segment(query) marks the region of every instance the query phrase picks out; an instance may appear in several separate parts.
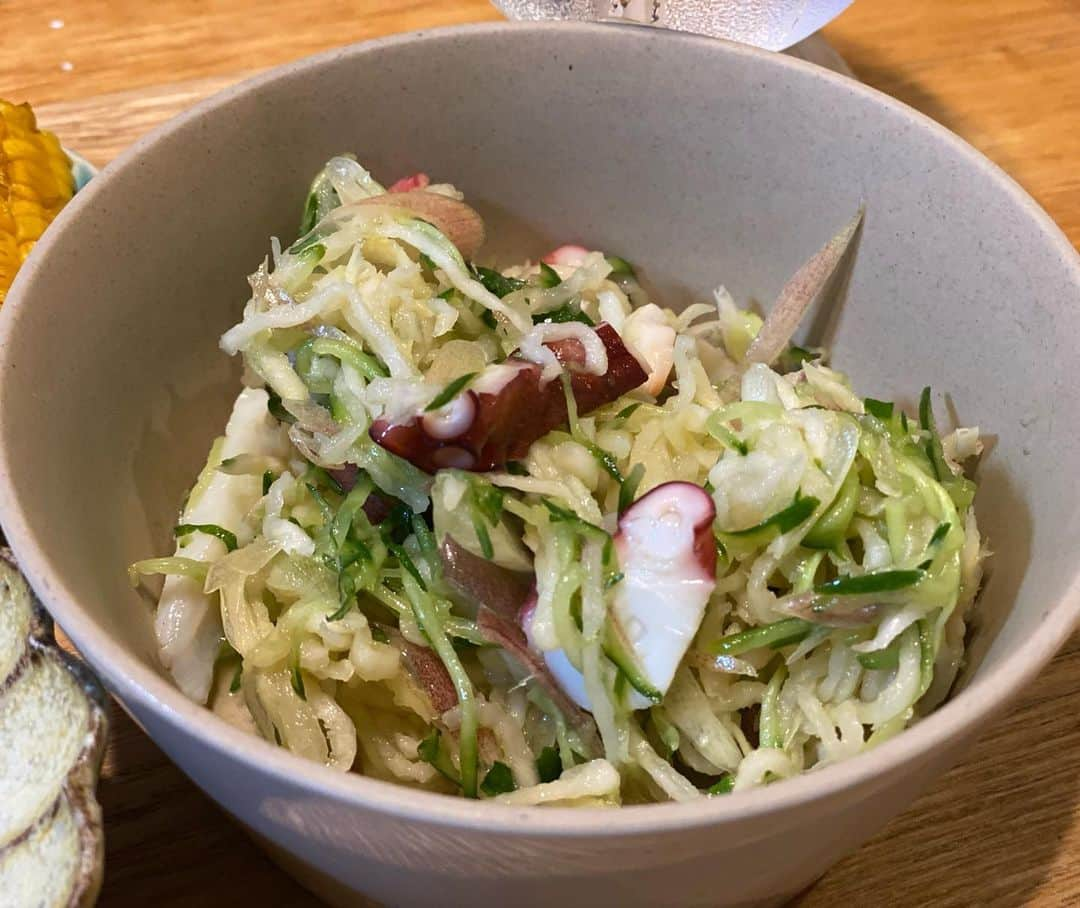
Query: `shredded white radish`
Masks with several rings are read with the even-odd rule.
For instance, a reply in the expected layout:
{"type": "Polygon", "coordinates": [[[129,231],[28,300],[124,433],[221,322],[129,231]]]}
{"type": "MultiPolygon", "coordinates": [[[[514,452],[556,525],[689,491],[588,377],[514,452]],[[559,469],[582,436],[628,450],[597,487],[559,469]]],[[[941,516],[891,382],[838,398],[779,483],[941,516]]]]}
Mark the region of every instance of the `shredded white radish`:
{"type": "Polygon", "coordinates": [[[611,763],[603,759],[597,759],[570,768],[564,771],[559,779],[497,796],[497,802],[510,806],[520,806],[554,804],[571,804],[575,802],[595,803],[605,801],[617,803],[621,781],[619,773],[611,763]]]}
{"type": "Polygon", "coordinates": [[[602,375],[607,371],[608,360],[606,347],[593,328],[578,322],[561,323],[542,323],[533,327],[521,340],[517,354],[523,359],[543,366],[541,381],[546,383],[558,377],[563,372],[563,367],[552,350],[544,345],[553,341],[576,340],[583,346],[585,357],[581,371],[595,375],[602,375]]]}

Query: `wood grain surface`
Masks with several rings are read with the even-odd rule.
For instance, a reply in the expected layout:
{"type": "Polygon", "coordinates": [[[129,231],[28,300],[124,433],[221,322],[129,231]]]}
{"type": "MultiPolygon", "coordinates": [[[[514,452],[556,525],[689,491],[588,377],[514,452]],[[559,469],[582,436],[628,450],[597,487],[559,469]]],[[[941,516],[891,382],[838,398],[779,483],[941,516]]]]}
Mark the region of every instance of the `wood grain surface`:
{"type": "MultiPolygon", "coordinates": [[[[484,0],[277,0],[0,0],[0,96],[34,103],[42,123],[95,163],[102,165],[146,131],[199,99],[254,72],[319,50],[392,32],[499,17],[484,0]]],[[[1080,905],[1080,639],[1075,637],[1008,717],[987,730],[970,757],[879,836],[830,872],[798,902],[800,908],[828,906],[1053,906],[1080,905]]],[[[1055,218],[1075,244],[1080,244],[1080,0],[859,0],[825,32],[862,80],[916,107],[960,134],[1013,175],[1055,218]]],[[[107,867],[102,906],[303,906],[315,902],[278,870],[182,775],[119,709],[113,709],[113,734],[99,791],[107,823],[107,867]]]]}

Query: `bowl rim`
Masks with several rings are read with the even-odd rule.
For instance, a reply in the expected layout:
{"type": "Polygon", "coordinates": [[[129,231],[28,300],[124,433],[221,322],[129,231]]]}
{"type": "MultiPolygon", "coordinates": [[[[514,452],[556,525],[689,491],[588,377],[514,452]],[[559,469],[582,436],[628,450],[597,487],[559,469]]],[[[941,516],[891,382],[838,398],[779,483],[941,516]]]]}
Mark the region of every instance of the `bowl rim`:
{"type": "MultiPolygon", "coordinates": [[[[784,812],[884,778],[908,763],[974,737],[978,725],[1002,709],[1047,664],[1080,620],[1080,572],[1057,602],[1048,605],[1039,628],[987,674],[977,674],[970,685],[919,723],[872,750],[771,786],[693,802],[625,806],[614,812],[607,808],[530,808],[510,807],[432,793],[351,773],[342,773],[301,758],[230,725],[202,705],[190,701],[171,682],[117,644],[81,609],[80,596],[51,571],[47,547],[34,540],[23,496],[17,494],[5,445],[0,437],[0,514],[21,568],[44,603],[119,699],[152,712],[179,737],[196,737],[215,757],[355,808],[377,811],[400,819],[508,835],[551,837],[639,834],[691,829],[784,812]]],[[[346,58],[359,57],[418,42],[437,44],[468,35],[498,40],[513,31],[549,37],[571,33],[586,34],[590,40],[659,40],[707,47],[709,52],[749,59],[865,97],[930,136],[968,166],[990,177],[1037,227],[1073,274],[1080,291],[1080,256],[1055,222],[1011,177],[964,140],[920,112],[871,87],[802,60],[722,40],[625,24],[569,22],[493,22],[433,28],[396,34],[341,47],[278,66],[222,90],[149,132],[109,164],[63,211],[24,264],[0,315],[0,376],[7,372],[22,309],[38,272],[48,267],[47,256],[66,226],[108,186],[111,175],[134,165],[143,153],[188,124],[250,92],[281,79],[296,78],[346,58]]]]}

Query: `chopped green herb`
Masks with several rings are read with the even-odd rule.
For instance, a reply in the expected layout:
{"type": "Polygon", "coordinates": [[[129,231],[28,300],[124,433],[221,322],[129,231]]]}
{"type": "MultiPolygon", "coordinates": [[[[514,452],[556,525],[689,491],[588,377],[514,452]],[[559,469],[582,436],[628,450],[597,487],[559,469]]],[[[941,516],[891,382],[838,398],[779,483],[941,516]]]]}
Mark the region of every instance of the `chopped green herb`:
{"type": "Polygon", "coordinates": [[[299,230],[300,236],[302,237],[310,232],[317,222],[318,208],[319,206],[317,194],[311,191],[306,198],[299,230]]]}
{"type": "Polygon", "coordinates": [[[625,577],[624,573],[620,571],[616,571],[607,575],[604,580],[604,586],[605,590],[608,589],[622,581],[625,577]]]}
{"type": "Polygon", "coordinates": [[[284,408],[280,397],[272,390],[268,388],[268,401],[267,408],[269,413],[280,422],[286,423],[291,425],[296,421],[295,417],[284,408]]]}
{"type": "Polygon", "coordinates": [[[499,487],[481,480],[477,480],[472,483],[472,496],[477,508],[484,517],[493,525],[498,522],[502,515],[505,495],[499,487]]]}
{"type": "Polygon", "coordinates": [[[304,681],[299,663],[299,654],[296,650],[290,666],[291,680],[292,687],[301,700],[307,701],[304,681]]]}
{"type": "Polygon", "coordinates": [[[561,521],[577,521],[581,519],[573,511],[556,504],[546,497],[542,497],[541,502],[549,512],[556,522],[561,521]]]}
{"type": "Polygon", "coordinates": [[[805,362],[818,358],[818,353],[796,345],[792,345],[778,357],[777,368],[781,374],[785,374],[798,371],[805,362]]]}
{"type": "Polygon", "coordinates": [[[299,258],[305,263],[313,267],[319,263],[325,255],[326,249],[322,243],[317,243],[306,246],[300,254],[299,258]]]}
{"type": "Polygon", "coordinates": [[[373,562],[374,558],[372,551],[362,540],[355,538],[347,538],[341,544],[339,552],[342,567],[346,568],[360,561],[373,562]]]}
{"type": "Polygon", "coordinates": [[[814,589],[814,593],[832,595],[856,595],[889,592],[915,585],[924,578],[924,570],[885,570],[854,576],[840,577],[818,585],[814,589]]]}
{"type": "Polygon", "coordinates": [[[397,502],[392,508],[390,513],[378,526],[379,537],[387,544],[394,542],[403,542],[410,532],[413,513],[403,502],[397,502]]]}
{"type": "Polygon", "coordinates": [[[943,522],[937,526],[928,543],[928,548],[933,547],[945,539],[951,527],[950,522],[943,522]]]}
{"type": "Polygon", "coordinates": [[[268,470],[263,473],[262,480],[262,493],[264,496],[268,493],[271,486],[275,480],[275,476],[273,471],[268,470]]]}
{"type": "Polygon", "coordinates": [[[410,523],[413,533],[423,556],[430,561],[438,558],[437,544],[433,533],[423,515],[413,513],[410,523]]]}
{"type": "Polygon", "coordinates": [[[561,283],[561,279],[556,271],[546,263],[540,262],[539,282],[541,287],[546,288],[552,288],[557,286],[561,283]]]}
{"type": "Polygon", "coordinates": [[[404,548],[396,543],[392,542],[387,542],[387,548],[397,559],[402,568],[406,570],[414,579],[423,591],[427,591],[427,585],[416,565],[404,548]]]}
{"type": "Polygon", "coordinates": [[[545,746],[536,760],[536,766],[540,782],[545,783],[554,781],[561,776],[563,768],[558,749],[552,746],[545,746]]]}
{"type": "Polygon", "coordinates": [[[727,448],[735,451],[742,456],[746,456],[749,452],[749,445],[721,422],[710,418],[706,423],[706,428],[709,434],[727,448]]]}
{"type": "MultiPolygon", "coordinates": [[[[300,236],[287,250],[289,254],[300,256],[308,250],[319,244],[322,237],[317,233],[312,230],[305,234],[300,236]]],[[[323,253],[325,253],[325,247],[323,247],[323,253]]]]}
{"type": "Polygon", "coordinates": [[[617,419],[627,419],[642,405],[638,402],[635,402],[628,405],[618,412],[615,417],[617,419]]]}
{"type": "Polygon", "coordinates": [[[336,574],[340,607],[327,617],[328,621],[341,620],[355,604],[358,591],[371,585],[377,576],[385,555],[381,540],[363,512],[363,507],[372,489],[372,483],[364,474],[360,474],[356,483],[338,507],[336,513],[330,512],[317,534],[317,552],[327,567],[336,574]]]}
{"type": "Polygon", "coordinates": [[[608,589],[623,580],[625,575],[619,569],[619,564],[614,545],[614,539],[610,536],[606,536],[603,543],[602,556],[602,569],[604,573],[604,589],[608,589]]]}
{"type": "Polygon", "coordinates": [[[473,266],[473,271],[477,279],[486,289],[497,297],[502,298],[515,291],[525,287],[525,282],[515,278],[507,277],[495,270],[481,266],[473,266]]]}
{"type": "Polygon", "coordinates": [[[861,652],[857,654],[857,659],[862,667],[872,670],[882,670],[896,668],[899,663],[899,656],[900,648],[898,639],[884,649],[868,652],[861,652]]]}
{"type": "Polygon", "coordinates": [[[418,257],[421,264],[426,269],[433,275],[437,268],[436,264],[434,262],[429,256],[422,252],[420,252],[418,257]]]}
{"type": "Polygon", "coordinates": [[[305,486],[316,503],[325,522],[330,523],[334,518],[334,511],[318,487],[314,482],[306,482],[305,486]]]}
{"type": "Polygon", "coordinates": [[[305,484],[313,484],[320,489],[324,486],[326,486],[339,495],[344,494],[344,490],[341,484],[324,468],[312,464],[309,465],[304,474],[305,484]]]}
{"type": "Polygon", "coordinates": [[[224,639],[220,641],[217,654],[215,658],[215,665],[222,662],[242,658],[239,653],[228,641],[224,639]]]}
{"type": "Polygon", "coordinates": [[[516,787],[511,770],[506,764],[496,760],[489,770],[481,783],[481,791],[492,797],[514,791],[516,787]]]}
{"type": "Polygon", "coordinates": [[[714,540],[717,552],[718,558],[727,558],[728,553],[726,547],[715,532],[714,534],[714,540]]]}
{"type": "Polygon", "coordinates": [[[724,795],[732,792],[734,788],[735,778],[732,774],[726,774],[718,781],[706,789],[706,794],[710,796],[724,795]]]}
{"type": "Polygon", "coordinates": [[[638,463],[633,466],[623,481],[620,487],[618,501],[618,511],[621,515],[633,503],[639,486],[645,472],[644,464],[638,463]]]}
{"type": "Polygon", "coordinates": [[[934,423],[934,419],[932,409],[932,393],[931,389],[928,385],[921,392],[918,408],[920,427],[926,430],[932,430],[934,423]]]}
{"type": "Polygon", "coordinates": [[[494,558],[494,550],[490,535],[483,521],[478,516],[474,516],[472,522],[483,556],[489,561],[494,558]]]}
{"type": "Polygon", "coordinates": [[[322,468],[316,468],[321,475],[320,476],[333,491],[340,495],[346,494],[344,488],[338,480],[326,470],[322,468]]]}
{"type": "Polygon", "coordinates": [[[574,525],[579,531],[583,532],[599,534],[608,539],[610,535],[599,526],[581,518],[574,512],[557,504],[546,497],[541,496],[540,501],[548,511],[552,522],[566,522],[574,525]]]}
{"type": "Polygon", "coordinates": [[[195,532],[200,532],[214,536],[219,539],[226,545],[227,551],[231,552],[237,549],[238,545],[236,534],[215,524],[181,524],[174,527],[174,537],[180,538],[195,532]]]}
{"type": "Polygon", "coordinates": [[[623,483],[624,479],[618,468],[614,455],[590,441],[586,440],[582,440],[581,442],[593,457],[610,477],[619,483],[623,483]]]}
{"type": "Polygon", "coordinates": [[[976,489],[975,483],[965,477],[957,476],[942,483],[958,510],[963,513],[972,504],[976,489]]]}
{"type": "Polygon", "coordinates": [[[389,515],[385,518],[379,526],[380,533],[387,538],[396,537],[399,532],[406,532],[411,528],[413,515],[412,510],[402,502],[396,500],[389,515]]]}
{"type": "Polygon", "coordinates": [[[864,406],[867,413],[882,421],[888,421],[892,418],[894,411],[894,404],[891,402],[885,402],[866,397],[864,400],[864,406]]]}
{"type": "Polygon", "coordinates": [[[519,461],[508,461],[505,465],[506,472],[512,475],[521,476],[529,475],[528,470],[524,464],[519,461]]]}
{"type": "Polygon", "coordinates": [[[447,404],[457,396],[476,376],[478,372],[470,372],[458,377],[452,381],[425,407],[425,412],[431,412],[439,409],[447,404]]]}
{"type": "Polygon", "coordinates": [[[436,728],[432,728],[431,732],[421,741],[417,748],[418,757],[431,765],[439,772],[453,783],[460,785],[461,781],[459,776],[448,753],[441,747],[441,732],[436,728]]]}
{"type": "Polygon", "coordinates": [[[621,257],[614,255],[607,255],[606,260],[611,270],[610,275],[628,275],[632,277],[636,277],[635,271],[632,265],[626,260],[621,257]]]}
{"type": "Polygon", "coordinates": [[[230,683],[229,690],[230,693],[236,693],[241,689],[242,683],[242,678],[243,664],[238,664],[230,683]]]}
{"type": "Polygon", "coordinates": [[[936,428],[932,406],[930,387],[926,387],[921,393],[919,405],[919,417],[920,425],[929,435],[925,443],[925,450],[935,478],[939,481],[945,481],[953,478],[953,474],[945,460],[941,440],[936,428]]]}
{"type": "Polygon", "coordinates": [[[580,322],[592,328],[595,324],[592,319],[572,303],[568,302],[561,307],[532,315],[533,324],[550,323],[562,324],[572,322],[580,322]]]}
{"type": "Polygon", "coordinates": [[[327,622],[332,622],[340,620],[350,611],[354,604],[354,599],[356,592],[356,581],[351,573],[343,571],[339,573],[337,583],[340,605],[338,609],[326,617],[327,622]]]}
{"type": "Polygon", "coordinates": [[[669,720],[662,709],[655,708],[650,711],[650,721],[660,741],[664,757],[669,760],[679,747],[681,742],[680,734],[678,730],[669,720]]]}

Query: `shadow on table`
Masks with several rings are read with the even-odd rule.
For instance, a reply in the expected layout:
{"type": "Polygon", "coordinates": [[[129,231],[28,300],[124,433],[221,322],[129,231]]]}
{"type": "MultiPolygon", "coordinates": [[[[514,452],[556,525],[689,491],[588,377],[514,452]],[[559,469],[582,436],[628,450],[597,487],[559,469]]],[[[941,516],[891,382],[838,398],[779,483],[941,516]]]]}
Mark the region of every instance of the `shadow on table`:
{"type": "Polygon", "coordinates": [[[817,885],[794,903],[797,908],[820,908],[837,904],[888,906],[895,905],[932,905],[936,908],[971,906],[1017,906],[1035,904],[1035,893],[1045,885],[1046,904],[1066,904],[1064,896],[1054,897],[1051,879],[1063,857],[1077,846],[1076,813],[1080,797],[1080,725],[1076,705],[1080,700],[1080,635],[1076,635],[1033,685],[1030,692],[1007,718],[996,723],[973,749],[966,760],[868,844],[835,867],[817,885]]]}
{"type": "Polygon", "coordinates": [[[111,738],[98,794],[104,812],[106,832],[106,875],[99,907],[128,906],[235,908],[250,905],[269,908],[318,906],[318,902],[278,869],[215,804],[208,799],[135,725],[113,701],[110,712],[111,738]]]}

